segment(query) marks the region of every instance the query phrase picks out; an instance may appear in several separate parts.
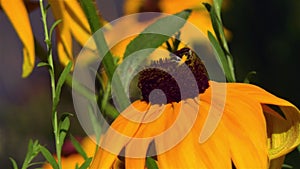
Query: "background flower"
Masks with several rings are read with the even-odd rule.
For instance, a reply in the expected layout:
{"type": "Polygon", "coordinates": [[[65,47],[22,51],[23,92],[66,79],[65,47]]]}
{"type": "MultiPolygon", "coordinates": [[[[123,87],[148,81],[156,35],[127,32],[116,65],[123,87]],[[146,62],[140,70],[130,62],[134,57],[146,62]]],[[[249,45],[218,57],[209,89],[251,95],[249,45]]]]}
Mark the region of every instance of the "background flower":
{"type": "Polygon", "coordinates": [[[4,0],[0,1],[0,6],[3,9],[10,20],[20,39],[23,45],[23,65],[22,69],[23,69],[22,77],[27,77],[32,71],[34,67],[35,63],[34,42],[33,35],[28,15],[25,5],[23,1],[24,0],[17,0],[13,3],[9,0],[4,0]]]}
{"type": "MultiPolygon", "coordinates": [[[[68,64],[69,61],[73,61],[72,40],[72,36],[83,46],[90,36],[91,32],[89,27],[88,22],[80,6],[79,2],[75,0],[59,1],[53,0],[49,0],[49,4],[51,5],[52,12],[56,20],[61,20],[61,22],[58,26],[57,37],[57,47],[59,59],[64,66],[68,64]]],[[[20,39],[23,45],[23,69],[22,77],[27,77],[32,71],[35,66],[35,56],[34,35],[31,26],[28,14],[29,12],[34,10],[38,3],[34,2],[19,0],[13,3],[8,0],[4,0],[0,2],[0,5],[10,20],[20,39]]],[[[94,45],[90,47],[94,49],[94,45]]]]}

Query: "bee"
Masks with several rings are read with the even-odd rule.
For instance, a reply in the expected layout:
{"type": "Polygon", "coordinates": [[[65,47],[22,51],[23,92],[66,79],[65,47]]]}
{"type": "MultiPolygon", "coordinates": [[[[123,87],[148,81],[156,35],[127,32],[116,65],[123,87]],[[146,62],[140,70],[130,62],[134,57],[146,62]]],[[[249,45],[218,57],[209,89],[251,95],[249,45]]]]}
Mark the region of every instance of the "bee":
{"type": "Polygon", "coordinates": [[[200,60],[200,58],[198,58],[196,54],[189,48],[187,47],[185,47],[179,50],[174,52],[175,56],[173,55],[171,56],[171,60],[177,62],[178,64],[178,66],[180,66],[185,63],[186,64],[190,67],[193,67],[195,62],[198,60],[200,60]]]}

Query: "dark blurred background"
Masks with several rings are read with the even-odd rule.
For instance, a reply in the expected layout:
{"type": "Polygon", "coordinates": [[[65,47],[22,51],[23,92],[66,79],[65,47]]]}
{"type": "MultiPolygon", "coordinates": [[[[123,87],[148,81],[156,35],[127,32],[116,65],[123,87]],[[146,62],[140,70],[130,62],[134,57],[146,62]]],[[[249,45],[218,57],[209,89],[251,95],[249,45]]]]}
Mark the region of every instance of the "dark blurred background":
{"type": "MultiPolygon", "coordinates": [[[[300,108],[299,76],[297,71],[300,67],[300,23],[299,19],[300,13],[300,0],[294,0],[285,1],[275,0],[258,1],[234,0],[228,0],[227,6],[223,11],[223,21],[225,26],[231,31],[233,36],[229,43],[231,51],[234,57],[234,61],[238,80],[242,81],[250,71],[255,71],[258,73],[251,78],[251,82],[260,86],[274,94],[290,101],[300,108]]],[[[30,77],[26,79],[21,79],[22,51],[22,45],[18,38],[9,21],[2,11],[0,11],[0,91],[0,168],[12,168],[8,157],[14,157],[20,165],[24,159],[29,139],[39,139],[42,144],[48,147],[53,147],[51,123],[51,115],[50,93],[49,76],[45,68],[36,68],[30,77]]],[[[104,0],[98,0],[97,3],[104,18],[110,21],[122,16],[122,0],[113,0],[108,2],[104,0]]],[[[62,98],[64,98],[59,108],[62,111],[74,112],[70,92],[70,88],[65,86],[62,98]]],[[[41,26],[39,10],[30,13],[30,17],[33,29],[35,35],[42,35],[42,26],[41,26]]],[[[286,163],[296,168],[300,168],[300,157],[298,151],[294,151],[286,158],[286,163]]],[[[75,117],[74,116],[71,126],[72,133],[75,135],[84,135],[75,117]]]]}

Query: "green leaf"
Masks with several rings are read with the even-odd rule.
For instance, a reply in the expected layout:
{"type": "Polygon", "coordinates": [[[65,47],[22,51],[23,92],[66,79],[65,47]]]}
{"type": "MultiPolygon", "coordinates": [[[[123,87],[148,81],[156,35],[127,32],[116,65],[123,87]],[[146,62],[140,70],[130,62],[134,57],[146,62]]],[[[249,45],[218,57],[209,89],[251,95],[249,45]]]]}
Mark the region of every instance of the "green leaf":
{"type": "Polygon", "coordinates": [[[96,115],[95,115],[93,110],[91,106],[89,106],[88,109],[88,113],[91,120],[92,126],[95,133],[96,138],[96,142],[99,143],[101,134],[101,129],[102,131],[101,127],[98,122],[96,115]]]}
{"type": "Polygon", "coordinates": [[[79,93],[89,100],[89,101],[93,101],[96,97],[97,100],[97,96],[88,89],[81,84],[77,81],[74,79],[73,78],[69,73],[66,79],[66,83],[79,93]]]}
{"type": "Polygon", "coordinates": [[[234,82],[236,81],[235,77],[233,61],[232,55],[230,53],[225,36],[224,31],[224,30],[221,18],[221,8],[222,0],[214,0],[213,5],[213,6],[207,3],[203,3],[203,4],[209,12],[211,17],[212,25],[217,39],[215,39],[213,35],[210,32],[208,35],[211,42],[217,51],[217,52],[221,58],[218,59],[218,62],[221,62],[224,69],[224,72],[228,82],[234,82]],[[223,51],[222,54],[220,53],[221,49],[223,51]]]}
{"type": "Polygon", "coordinates": [[[283,164],[282,167],[283,169],[287,168],[288,169],[292,169],[294,167],[292,166],[287,164],[283,164]]]}
{"type": "Polygon", "coordinates": [[[148,169],[158,169],[158,167],[154,159],[150,157],[147,157],[146,160],[146,165],[148,169]]]}
{"type": "Polygon", "coordinates": [[[43,67],[44,66],[49,67],[50,66],[49,63],[43,62],[39,62],[37,65],[37,67],[43,67]]]}
{"type": "Polygon", "coordinates": [[[92,161],[92,158],[87,158],[89,159],[86,159],[84,163],[78,168],[80,169],[87,169],[92,161]]]}
{"type": "Polygon", "coordinates": [[[9,157],[10,160],[13,166],[13,169],[18,169],[17,163],[16,162],[13,158],[9,157]]]}
{"type": "Polygon", "coordinates": [[[90,27],[92,31],[92,33],[94,33],[103,26],[100,21],[98,16],[97,11],[95,7],[94,1],[90,0],[81,0],[79,1],[84,11],[89,23],[90,27]]]}
{"type": "Polygon", "coordinates": [[[55,108],[57,107],[60,97],[62,85],[63,85],[66,79],[66,78],[71,70],[72,66],[72,62],[70,61],[66,67],[65,67],[58,80],[55,92],[56,96],[54,100],[54,104],[53,102],[55,108]]]}
{"type": "Polygon", "coordinates": [[[60,140],[59,144],[60,148],[61,148],[63,144],[68,131],[70,126],[70,120],[68,116],[62,116],[64,117],[60,119],[58,128],[59,130],[59,142],[60,140]]]}
{"type": "Polygon", "coordinates": [[[256,75],[256,71],[252,71],[248,73],[245,78],[243,83],[250,83],[252,77],[256,75]]]}
{"type": "MultiPolygon", "coordinates": [[[[135,52],[144,49],[154,48],[152,50],[153,52],[156,48],[160,46],[165,42],[173,35],[183,26],[190,15],[191,14],[191,10],[185,10],[183,11],[178,13],[174,15],[167,16],[158,20],[145,29],[145,30],[129,43],[124,54],[124,58],[135,52]]],[[[149,54],[152,53],[150,49],[149,54]]]]}
{"type": "Polygon", "coordinates": [[[92,161],[92,158],[89,158],[85,160],[85,162],[77,169],[87,169],[92,161]]]}
{"type": "Polygon", "coordinates": [[[219,19],[220,21],[221,19],[221,11],[222,1],[224,0],[215,0],[213,1],[213,5],[214,11],[215,11],[217,16],[219,19]]]}
{"type": "Polygon", "coordinates": [[[215,2],[211,8],[211,5],[207,3],[203,3],[205,7],[206,7],[210,14],[213,28],[215,33],[218,40],[221,44],[225,51],[225,53],[229,53],[229,50],[225,36],[222,21],[220,16],[221,8],[221,4],[216,3],[215,2]],[[216,7],[216,5],[218,6],[219,4],[219,7],[216,7]],[[219,11],[216,11],[217,10],[219,11]]]}
{"type": "Polygon", "coordinates": [[[22,169],[25,169],[29,167],[32,160],[37,156],[40,151],[41,146],[40,145],[37,140],[33,142],[33,140],[29,140],[28,148],[27,151],[25,159],[22,166],[22,169]]]}
{"type": "Polygon", "coordinates": [[[59,167],[56,161],[53,156],[49,151],[48,149],[47,149],[43,146],[41,146],[41,152],[45,158],[50,164],[53,168],[54,169],[59,169],[59,167]]]}
{"type": "Polygon", "coordinates": [[[93,34],[93,37],[95,41],[99,55],[99,56],[104,57],[102,62],[108,75],[108,77],[111,81],[112,76],[116,67],[113,57],[111,53],[108,49],[108,47],[102,31],[97,31],[103,26],[102,24],[96,10],[95,5],[93,0],[80,0],[81,5],[88,20],[91,30],[93,34]],[[107,51],[107,53],[103,53],[106,51],[107,51]]]}
{"type": "Polygon", "coordinates": [[[49,35],[50,39],[52,38],[52,34],[54,30],[56,27],[57,26],[59,26],[57,25],[63,21],[60,19],[56,21],[52,24],[52,25],[49,32],[51,34],[49,35]]]}
{"type": "Polygon", "coordinates": [[[233,77],[231,76],[231,72],[226,58],[225,54],[217,40],[215,38],[209,30],[208,32],[208,37],[217,56],[216,58],[218,62],[222,67],[227,80],[227,81],[232,82],[234,81],[233,77]]]}
{"type": "Polygon", "coordinates": [[[70,135],[70,138],[73,145],[78,153],[86,160],[88,159],[88,156],[87,155],[78,141],[77,141],[73,135],[70,135]]]}
{"type": "Polygon", "coordinates": [[[116,110],[116,108],[109,103],[107,103],[104,108],[104,112],[106,116],[107,115],[113,119],[117,118],[118,117],[120,113],[116,110]]]}

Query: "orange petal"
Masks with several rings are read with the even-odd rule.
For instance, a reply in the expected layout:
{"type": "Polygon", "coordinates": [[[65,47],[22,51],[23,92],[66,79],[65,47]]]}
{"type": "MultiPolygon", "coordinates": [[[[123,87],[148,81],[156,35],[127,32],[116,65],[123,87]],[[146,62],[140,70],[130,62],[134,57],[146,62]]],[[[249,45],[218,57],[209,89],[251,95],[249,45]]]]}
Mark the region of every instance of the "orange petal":
{"type": "MultiPolygon", "coordinates": [[[[200,108],[197,119],[192,129],[186,137],[178,144],[170,150],[162,154],[158,154],[158,161],[159,167],[164,168],[231,168],[231,162],[229,153],[229,149],[226,142],[226,135],[223,131],[218,128],[213,136],[203,144],[199,144],[198,140],[201,129],[207,116],[207,114],[210,108],[210,104],[203,102],[201,102],[200,108]]],[[[190,105],[190,108],[186,107],[183,111],[188,115],[193,109],[192,102],[188,103],[185,103],[190,105]]],[[[195,103],[197,108],[199,104],[195,102],[196,103],[195,103]]],[[[166,140],[168,142],[170,141],[166,140]]]]}
{"type": "Polygon", "coordinates": [[[35,56],[34,49],[34,44],[33,35],[28,15],[23,1],[21,0],[9,1],[11,0],[1,0],[1,5],[11,22],[19,37],[22,42],[23,46],[23,66],[22,71],[23,69],[22,77],[27,77],[32,71],[34,67],[35,56]]]}
{"type": "Polygon", "coordinates": [[[148,110],[149,106],[146,102],[138,101],[133,103],[133,104],[123,111],[113,123],[104,136],[100,146],[101,147],[96,154],[91,165],[90,169],[106,168],[110,168],[113,164],[117,156],[134,135],[140,126],[140,122],[137,122],[142,120],[143,116],[139,116],[142,115],[148,110]],[[129,119],[134,119],[134,121],[130,121],[129,119]]]}
{"type": "Polygon", "coordinates": [[[232,95],[228,90],[227,97],[226,106],[224,112],[222,120],[225,126],[228,137],[228,143],[230,147],[231,155],[236,168],[267,168],[268,164],[267,137],[265,120],[262,111],[260,103],[246,98],[243,94],[239,93],[235,93],[240,96],[236,96],[232,95]]]}
{"type": "Polygon", "coordinates": [[[104,169],[108,169],[112,168],[113,165],[117,157],[117,155],[111,153],[101,148],[99,148],[98,151],[94,157],[92,163],[90,165],[89,169],[100,169],[98,168],[104,169]]]}
{"type": "MultiPolygon", "coordinates": [[[[293,150],[296,146],[300,144],[300,112],[297,107],[285,100],[277,97],[269,93],[263,89],[259,87],[249,84],[229,83],[229,88],[240,91],[246,94],[250,99],[254,99],[263,104],[268,104],[275,105],[279,106],[281,110],[284,114],[287,120],[277,116],[273,116],[274,112],[270,112],[270,110],[266,109],[266,113],[265,115],[267,123],[268,141],[269,151],[269,155],[270,159],[277,158],[288,153],[293,150]]],[[[264,105],[263,108],[266,108],[264,105]]]]}

